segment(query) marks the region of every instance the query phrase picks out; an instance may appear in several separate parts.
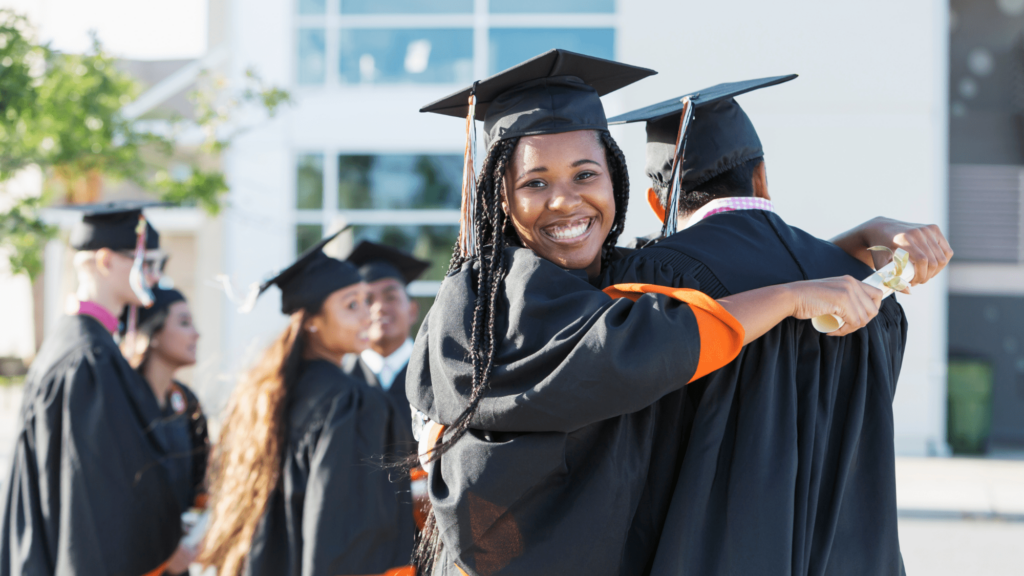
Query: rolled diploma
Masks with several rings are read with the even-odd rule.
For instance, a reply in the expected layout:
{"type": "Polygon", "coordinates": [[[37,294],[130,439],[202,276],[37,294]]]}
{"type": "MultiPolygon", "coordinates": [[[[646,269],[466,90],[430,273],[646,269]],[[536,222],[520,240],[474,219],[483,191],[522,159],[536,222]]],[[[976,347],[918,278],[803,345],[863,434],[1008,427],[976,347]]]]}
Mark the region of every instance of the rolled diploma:
{"type": "MultiPolygon", "coordinates": [[[[876,272],[863,281],[864,283],[881,290],[884,298],[892,294],[893,290],[884,285],[885,278],[892,276],[895,269],[895,260],[876,272]]],[[[816,317],[811,320],[813,327],[821,333],[830,333],[840,329],[846,323],[839,317],[831,313],[816,317]]],[[[915,272],[913,264],[909,260],[900,277],[908,284],[913,280],[915,272]]],[[[894,254],[899,257],[907,253],[902,249],[897,249],[894,254]]]]}

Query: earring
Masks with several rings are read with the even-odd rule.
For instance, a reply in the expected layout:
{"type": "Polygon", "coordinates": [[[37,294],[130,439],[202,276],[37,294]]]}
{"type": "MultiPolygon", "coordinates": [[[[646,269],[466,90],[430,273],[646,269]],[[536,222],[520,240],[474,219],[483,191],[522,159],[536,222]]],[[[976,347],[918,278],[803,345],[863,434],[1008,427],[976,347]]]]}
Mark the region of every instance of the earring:
{"type": "Polygon", "coordinates": [[[317,332],[317,328],[315,325],[309,327],[308,330],[310,333],[314,333],[317,332]]]}

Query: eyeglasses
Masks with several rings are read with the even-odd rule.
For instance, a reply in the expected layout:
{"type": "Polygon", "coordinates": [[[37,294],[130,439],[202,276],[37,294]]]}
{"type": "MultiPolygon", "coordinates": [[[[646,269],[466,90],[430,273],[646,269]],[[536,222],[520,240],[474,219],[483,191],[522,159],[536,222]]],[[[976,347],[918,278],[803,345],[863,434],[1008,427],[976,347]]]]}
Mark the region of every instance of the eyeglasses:
{"type": "MultiPolygon", "coordinates": [[[[165,254],[161,254],[159,255],[147,255],[143,261],[143,271],[150,274],[155,273],[163,273],[167,262],[170,256],[165,254]]],[[[130,259],[134,260],[135,255],[133,251],[120,250],[118,253],[130,259]]]]}

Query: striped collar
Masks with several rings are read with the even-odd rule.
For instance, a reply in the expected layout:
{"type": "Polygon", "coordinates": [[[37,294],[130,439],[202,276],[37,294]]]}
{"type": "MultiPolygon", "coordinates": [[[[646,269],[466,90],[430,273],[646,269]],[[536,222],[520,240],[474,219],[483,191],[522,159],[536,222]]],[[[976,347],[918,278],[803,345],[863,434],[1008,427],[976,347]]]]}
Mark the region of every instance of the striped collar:
{"type": "Polygon", "coordinates": [[[679,231],[683,230],[692,226],[704,219],[719,213],[743,210],[761,210],[769,212],[775,212],[772,202],[766,199],[755,197],[730,197],[726,198],[719,198],[709,202],[694,213],[679,231]]]}

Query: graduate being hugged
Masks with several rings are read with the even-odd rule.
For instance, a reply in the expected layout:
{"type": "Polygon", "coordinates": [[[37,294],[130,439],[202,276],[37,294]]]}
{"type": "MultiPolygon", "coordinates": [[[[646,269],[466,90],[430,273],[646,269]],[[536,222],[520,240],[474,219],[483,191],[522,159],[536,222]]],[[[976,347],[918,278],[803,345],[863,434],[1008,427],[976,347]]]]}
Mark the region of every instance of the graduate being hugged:
{"type": "Polygon", "coordinates": [[[464,119],[470,137],[477,120],[482,120],[487,150],[479,179],[464,178],[461,234],[447,276],[415,342],[406,382],[409,401],[428,421],[419,431],[432,509],[416,559],[423,573],[472,576],[558,574],[617,575],[645,572],[652,554],[627,553],[626,541],[649,483],[671,483],[674,470],[651,475],[653,441],[661,433],[658,400],[730,362],[745,345],[788,317],[812,318],[826,311],[840,314],[849,332],[867,324],[876,314],[882,293],[849,276],[764,288],[716,300],[693,290],[641,284],[617,285],[604,292],[590,285],[613,260],[625,219],[629,190],[624,156],[610,135],[600,97],[655,73],[651,70],[554,49],[422,109],[464,119]]]}
{"type": "Polygon", "coordinates": [[[150,304],[151,294],[142,279],[143,251],[157,249],[157,233],[140,219],[143,204],[123,202],[72,207],[85,215],[73,229],[70,238],[79,285],[73,313],[63,318],[46,338],[27,375],[12,468],[4,483],[0,508],[0,575],[139,575],[162,572],[179,542],[181,505],[163,463],[173,449],[157,424],[162,418],[160,407],[149,387],[125,359],[112,338],[118,327],[117,315],[127,306],[150,304]]]}
{"type": "Polygon", "coordinates": [[[383,391],[345,374],[340,367],[343,356],[367,349],[370,318],[367,287],[354,264],[327,256],[322,249],[337,232],[302,254],[294,264],[261,285],[255,296],[276,284],[282,291],[282,312],[290,316],[289,324],[236,386],[211,464],[210,486],[212,517],[199,562],[216,566],[220,576],[253,575],[331,576],[412,573],[408,567],[415,530],[408,479],[393,483],[381,457],[395,446],[408,446],[412,441],[406,418],[398,418],[383,391]]]}
{"type": "MultiPolygon", "coordinates": [[[[690,438],[664,454],[663,465],[679,474],[677,482],[651,488],[638,516],[641,520],[630,548],[657,546],[650,574],[756,574],[779,575],[842,574],[902,575],[904,571],[898,540],[892,403],[907,337],[907,322],[900,305],[891,297],[884,300],[876,320],[839,338],[820,333],[808,322],[786,320],[749,345],[729,365],[687,386],[688,394],[666,397],[661,405],[675,416],[665,427],[677,429],[665,438],[690,438]]],[[[953,254],[938,228],[876,218],[828,242],[787,224],[771,204],[762,144],[750,120],[734,97],[796,78],[792,75],[716,85],[688,95],[690,109],[678,97],[608,120],[612,123],[646,122],[649,201],[664,223],[668,236],[610,266],[603,283],[655,283],[695,289],[717,298],[775,284],[846,274],[863,280],[874,273],[872,245],[906,249],[915,268],[914,284],[924,283],[942,269],[953,254]]]]}

